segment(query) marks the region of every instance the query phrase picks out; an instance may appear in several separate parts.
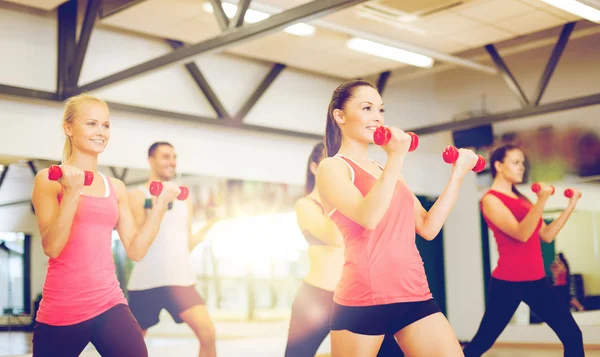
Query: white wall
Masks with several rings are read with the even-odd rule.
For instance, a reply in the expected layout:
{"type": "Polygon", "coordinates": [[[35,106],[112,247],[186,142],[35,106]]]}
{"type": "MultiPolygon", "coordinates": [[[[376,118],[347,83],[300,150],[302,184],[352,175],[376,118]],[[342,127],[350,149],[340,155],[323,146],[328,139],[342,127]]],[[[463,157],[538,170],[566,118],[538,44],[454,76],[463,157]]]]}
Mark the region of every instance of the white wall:
{"type": "MultiPolygon", "coordinates": [[[[479,223],[479,212],[476,207],[480,194],[464,186],[460,199],[445,227],[446,270],[449,310],[449,318],[460,340],[471,340],[483,315],[483,285],[479,223]]],[[[461,68],[450,70],[420,77],[403,80],[393,76],[387,90],[396,92],[400,88],[430,88],[431,92],[424,96],[419,92],[415,96],[422,100],[417,106],[427,106],[422,113],[430,116],[430,122],[440,123],[449,121],[455,114],[481,109],[483,96],[488,112],[501,112],[520,108],[518,103],[501,77],[493,77],[461,68]]],[[[600,35],[596,35],[572,40],[567,47],[543,98],[542,103],[566,99],[600,92],[600,73],[597,69],[597,64],[600,60],[600,35]]],[[[535,128],[543,124],[551,124],[559,128],[576,125],[600,131],[599,121],[600,105],[585,108],[520,120],[514,120],[493,124],[495,134],[499,134],[535,128]]],[[[508,56],[505,60],[526,93],[532,95],[551,52],[552,45],[532,51],[508,56]]],[[[547,326],[520,326],[510,325],[500,337],[499,342],[559,343],[558,339],[547,326]]],[[[578,206],[580,210],[589,209],[597,211],[600,192],[597,184],[575,184],[585,193],[578,206]]],[[[564,208],[567,202],[562,195],[563,190],[574,183],[555,184],[559,193],[549,201],[547,209],[564,208]]],[[[583,326],[585,343],[598,343],[600,326],[583,326]]],[[[529,184],[521,190],[526,194],[530,193],[529,184]]],[[[426,126],[426,123],[414,123],[412,127],[426,126]]]]}
{"type": "MultiPolygon", "coordinates": [[[[146,168],[145,153],[149,144],[156,140],[171,140],[179,152],[179,168],[183,172],[214,176],[302,184],[306,159],[315,141],[270,134],[260,134],[129,113],[115,110],[112,114],[112,137],[108,148],[101,158],[101,164],[124,167],[146,168]]],[[[450,120],[453,114],[479,108],[481,95],[486,94],[489,111],[500,111],[517,108],[518,104],[501,79],[462,69],[453,70],[406,81],[391,82],[384,93],[387,124],[409,129],[450,120]]],[[[479,193],[474,175],[470,174],[461,189],[460,197],[444,229],[444,245],[449,319],[460,340],[467,340],[472,337],[483,313],[483,285],[478,204],[479,193]]],[[[0,46],[7,55],[0,56],[0,83],[53,91],[56,83],[56,22],[54,17],[25,14],[8,7],[0,8],[0,46]]],[[[340,81],[287,68],[248,115],[247,123],[323,134],[327,105],[333,91],[340,81]]],[[[52,159],[60,158],[64,135],[60,129],[62,109],[60,104],[0,96],[0,154],[52,159]]],[[[93,92],[110,101],[197,115],[214,116],[212,110],[181,65],[177,64],[93,92]]],[[[170,48],[161,41],[97,27],[93,32],[82,72],[80,85],[166,53],[170,48]]],[[[231,114],[235,114],[269,69],[267,64],[220,54],[199,55],[195,60],[231,114]]],[[[600,57],[599,48],[589,45],[600,38],[596,37],[570,43],[546,94],[545,100],[594,92],[600,76],[594,65],[600,57]]],[[[450,133],[422,136],[417,152],[409,154],[404,174],[412,190],[419,194],[439,195],[448,180],[450,169],[440,158],[441,150],[450,143],[450,133]]],[[[524,55],[511,56],[507,61],[528,93],[532,92],[551,48],[546,48],[524,55]]],[[[510,130],[527,121],[496,124],[496,131],[510,130]]],[[[385,156],[379,148],[373,148],[374,158],[385,163],[385,156]]],[[[34,230],[36,224],[31,220],[16,230],[34,230]]],[[[596,109],[589,109],[580,118],[590,118],[596,109]]],[[[41,266],[33,274],[40,274],[46,268],[41,266]]],[[[18,216],[26,216],[26,212],[12,212],[18,216]]],[[[556,119],[569,117],[557,114],[556,119]]]]}
{"type": "MultiPolygon", "coordinates": [[[[47,259],[44,254],[41,244],[41,240],[35,217],[31,210],[31,204],[21,204],[2,207],[0,207],[0,232],[22,232],[31,235],[31,296],[32,302],[41,292],[45,277],[47,265],[47,259]]],[[[28,166],[24,165],[11,165],[11,166],[0,189],[0,205],[11,202],[30,200],[33,178],[33,174],[28,166]]]]}

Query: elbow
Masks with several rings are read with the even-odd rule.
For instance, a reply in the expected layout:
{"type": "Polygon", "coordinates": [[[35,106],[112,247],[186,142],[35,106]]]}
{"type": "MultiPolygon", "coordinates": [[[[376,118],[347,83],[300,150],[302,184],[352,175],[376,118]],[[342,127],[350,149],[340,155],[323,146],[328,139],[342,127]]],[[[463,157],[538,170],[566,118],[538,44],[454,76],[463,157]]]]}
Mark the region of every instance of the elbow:
{"type": "Polygon", "coordinates": [[[428,241],[430,241],[434,240],[437,236],[439,232],[424,230],[422,231],[418,231],[417,233],[424,239],[428,241]]]}
{"type": "Polygon", "coordinates": [[[139,262],[143,257],[143,256],[132,254],[128,254],[128,258],[135,262],[139,262]]]}
{"type": "Polygon", "coordinates": [[[48,257],[52,259],[57,259],[61,252],[56,249],[50,248],[52,247],[46,247],[46,245],[43,249],[45,255],[48,257]]]}
{"type": "Polygon", "coordinates": [[[128,251],[127,249],[127,254],[128,258],[135,262],[138,262],[143,259],[146,254],[146,252],[141,252],[138,250],[129,249],[128,251]]]}
{"type": "Polygon", "coordinates": [[[47,243],[43,243],[43,251],[46,256],[52,259],[55,259],[59,257],[62,251],[62,249],[57,247],[53,244],[47,243]]]}
{"type": "Polygon", "coordinates": [[[540,236],[539,234],[541,240],[546,243],[552,243],[553,239],[554,241],[553,237],[548,237],[550,236],[540,234],[540,236]]]}
{"type": "Polygon", "coordinates": [[[425,240],[430,241],[434,240],[437,235],[438,234],[429,234],[431,233],[427,234],[421,235],[425,240]]]}

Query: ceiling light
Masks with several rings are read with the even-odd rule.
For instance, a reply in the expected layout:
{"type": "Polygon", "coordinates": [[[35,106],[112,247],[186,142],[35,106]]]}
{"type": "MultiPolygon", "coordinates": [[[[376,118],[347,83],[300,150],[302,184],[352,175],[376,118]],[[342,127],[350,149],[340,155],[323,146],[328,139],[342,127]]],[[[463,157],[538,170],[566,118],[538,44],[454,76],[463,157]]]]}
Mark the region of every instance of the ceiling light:
{"type": "Polygon", "coordinates": [[[586,19],[593,22],[600,23],[600,10],[582,3],[578,1],[574,0],[541,0],[544,2],[555,7],[572,14],[586,19]]]}
{"type": "MultiPolygon", "coordinates": [[[[315,27],[307,24],[301,23],[297,23],[299,24],[292,25],[285,28],[284,31],[291,34],[299,36],[312,36],[316,31],[315,27]]],[[[248,9],[246,13],[244,18],[244,22],[253,23],[259,22],[266,19],[270,17],[270,15],[266,13],[252,9],[248,9]]],[[[233,19],[237,11],[237,5],[229,3],[223,2],[222,4],[223,10],[228,18],[233,19]]],[[[212,3],[207,2],[203,4],[203,10],[209,13],[213,13],[212,3]]]]}
{"type": "Polygon", "coordinates": [[[299,24],[292,25],[284,29],[285,32],[299,36],[312,36],[316,33],[316,28],[313,26],[307,24],[301,23],[297,23],[299,24]]]}
{"type": "Polygon", "coordinates": [[[424,68],[431,68],[434,62],[433,58],[412,52],[366,40],[358,38],[353,38],[347,42],[347,47],[351,49],[372,55],[424,68]]]}

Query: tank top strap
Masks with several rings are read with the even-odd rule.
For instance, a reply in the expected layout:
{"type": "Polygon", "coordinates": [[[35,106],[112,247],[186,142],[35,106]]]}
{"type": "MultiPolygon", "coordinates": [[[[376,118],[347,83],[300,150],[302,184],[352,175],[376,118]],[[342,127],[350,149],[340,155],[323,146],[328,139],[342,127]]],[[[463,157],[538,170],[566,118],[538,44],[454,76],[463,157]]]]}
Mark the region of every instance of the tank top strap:
{"type": "Polygon", "coordinates": [[[353,161],[339,154],[336,154],[336,155],[332,157],[341,160],[347,164],[350,171],[351,176],[351,180],[354,184],[355,180],[357,168],[354,166],[355,164],[353,161]]]}
{"type": "Polygon", "coordinates": [[[370,161],[378,165],[378,166],[383,172],[384,168],[378,161],[371,159],[370,160],[370,161]]]}
{"type": "MultiPolygon", "coordinates": [[[[106,197],[112,196],[111,195],[116,197],[116,193],[114,189],[114,187],[110,179],[105,176],[104,174],[100,173],[99,173],[101,177],[103,180],[105,188],[105,195],[102,197],[108,198],[106,197]]],[[[59,202],[62,200],[64,193],[64,186],[61,185],[61,189],[57,197],[59,202]]]]}

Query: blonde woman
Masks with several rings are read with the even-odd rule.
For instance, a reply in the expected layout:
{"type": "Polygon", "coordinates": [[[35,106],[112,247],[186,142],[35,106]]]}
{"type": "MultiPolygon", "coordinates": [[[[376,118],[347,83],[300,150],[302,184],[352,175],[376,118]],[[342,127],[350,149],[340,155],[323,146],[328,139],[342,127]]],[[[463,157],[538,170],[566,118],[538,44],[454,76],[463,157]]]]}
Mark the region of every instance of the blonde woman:
{"type": "Polygon", "coordinates": [[[180,191],[176,184],[166,183],[152,210],[146,223],[138,230],[130,210],[126,187],[120,180],[106,177],[97,171],[98,155],[104,151],[110,138],[109,108],[103,101],[88,95],[79,95],[68,100],[64,110],[63,129],[66,137],[61,168],[62,176],[56,181],[50,180],[48,168],[39,172],[34,181],[32,198],[42,239],[44,253],[49,257],[48,268],[33,334],[33,357],[56,356],[67,357],[78,356],[90,341],[102,356],[114,356],[143,357],[148,355],[141,330],[131,313],[116,276],[111,247],[112,231],[116,228],[129,257],[136,261],[143,257],[157,234],[162,216],[180,191]],[[92,172],[94,178],[90,186],[84,186],[84,171],[92,172]]]}

